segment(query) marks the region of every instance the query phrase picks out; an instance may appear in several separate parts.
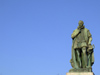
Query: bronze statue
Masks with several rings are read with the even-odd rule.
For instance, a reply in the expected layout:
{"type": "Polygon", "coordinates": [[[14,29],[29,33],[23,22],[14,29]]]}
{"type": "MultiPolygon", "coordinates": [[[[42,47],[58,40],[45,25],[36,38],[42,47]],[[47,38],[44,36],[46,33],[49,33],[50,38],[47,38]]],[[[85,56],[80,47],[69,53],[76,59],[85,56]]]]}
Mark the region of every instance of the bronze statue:
{"type": "Polygon", "coordinates": [[[69,71],[71,72],[75,72],[79,71],[77,72],[82,71],[82,72],[84,71],[87,72],[85,71],[90,72],[92,71],[92,67],[91,66],[93,65],[94,61],[94,55],[93,50],[94,48],[92,44],[91,46],[92,36],[90,32],[86,27],[85,29],[84,22],[80,20],[78,24],[79,24],[79,25],[76,30],[74,30],[71,36],[72,40],[72,57],[70,61],[70,62],[72,66],[74,68],[69,71]]]}

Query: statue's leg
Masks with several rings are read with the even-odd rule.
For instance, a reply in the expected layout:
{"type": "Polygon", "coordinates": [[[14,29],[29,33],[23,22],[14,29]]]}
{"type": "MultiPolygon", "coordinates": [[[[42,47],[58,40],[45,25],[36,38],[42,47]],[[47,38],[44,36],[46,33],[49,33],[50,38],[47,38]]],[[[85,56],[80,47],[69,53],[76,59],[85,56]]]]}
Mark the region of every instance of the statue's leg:
{"type": "Polygon", "coordinates": [[[81,68],[81,60],[80,53],[80,49],[76,49],[76,57],[77,63],[79,68],[81,68]]]}
{"type": "Polygon", "coordinates": [[[90,68],[91,66],[91,53],[89,53],[88,56],[88,66],[86,67],[90,68]]]}
{"type": "Polygon", "coordinates": [[[86,51],[86,47],[83,47],[82,50],[82,67],[85,68],[87,67],[87,56],[86,51]]]}

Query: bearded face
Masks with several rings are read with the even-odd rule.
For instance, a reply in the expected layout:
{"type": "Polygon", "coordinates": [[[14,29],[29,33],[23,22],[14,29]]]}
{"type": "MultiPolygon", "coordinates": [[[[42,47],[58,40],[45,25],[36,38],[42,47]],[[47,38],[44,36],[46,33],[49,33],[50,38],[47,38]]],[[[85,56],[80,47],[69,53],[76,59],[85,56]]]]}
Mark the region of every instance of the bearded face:
{"type": "Polygon", "coordinates": [[[84,23],[84,22],[80,20],[78,24],[79,24],[79,27],[82,27],[84,23]]]}
{"type": "Polygon", "coordinates": [[[79,27],[82,27],[84,25],[81,23],[79,23],[79,27]]]}

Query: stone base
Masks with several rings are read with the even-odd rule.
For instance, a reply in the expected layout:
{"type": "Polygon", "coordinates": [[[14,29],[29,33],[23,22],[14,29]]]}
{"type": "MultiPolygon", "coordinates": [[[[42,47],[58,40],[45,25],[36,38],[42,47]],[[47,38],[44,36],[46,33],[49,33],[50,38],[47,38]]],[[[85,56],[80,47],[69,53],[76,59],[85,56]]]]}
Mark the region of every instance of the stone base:
{"type": "Polygon", "coordinates": [[[66,73],[66,75],[94,75],[93,72],[68,72],[70,73],[66,73]]]}
{"type": "Polygon", "coordinates": [[[92,69],[90,68],[81,68],[77,69],[70,69],[69,72],[92,72],[92,69]]]}

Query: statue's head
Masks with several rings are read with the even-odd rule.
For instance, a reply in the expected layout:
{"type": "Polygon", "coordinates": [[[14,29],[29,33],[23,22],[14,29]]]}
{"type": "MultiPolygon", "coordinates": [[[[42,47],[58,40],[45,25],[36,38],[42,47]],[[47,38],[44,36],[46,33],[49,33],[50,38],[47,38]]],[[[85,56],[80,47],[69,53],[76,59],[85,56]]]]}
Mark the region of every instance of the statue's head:
{"type": "Polygon", "coordinates": [[[83,26],[84,22],[81,20],[79,22],[78,21],[79,27],[83,26]]]}

